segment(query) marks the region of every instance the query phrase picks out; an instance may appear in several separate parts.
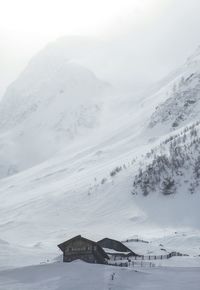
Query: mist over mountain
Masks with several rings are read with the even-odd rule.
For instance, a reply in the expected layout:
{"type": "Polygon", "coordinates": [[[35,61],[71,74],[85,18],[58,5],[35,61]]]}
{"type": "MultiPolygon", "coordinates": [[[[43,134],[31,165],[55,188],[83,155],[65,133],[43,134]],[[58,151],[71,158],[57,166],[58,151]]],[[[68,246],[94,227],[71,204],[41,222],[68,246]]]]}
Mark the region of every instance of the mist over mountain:
{"type": "Polygon", "coordinates": [[[109,94],[110,86],[105,82],[98,79],[92,71],[72,61],[72,53],[74,46],[73,41],[68,41],[68,45],[60,46],[59,42],[48,46],[32,59],[25,70],[14,83],[10,85],[6,92],[0,105],[0,124],[1,144],[2,148],[1,155],[1,175],[11,174],[12,172],[21,170],[45,160],[77,138],[88,134],[100,125],[101,121],[101,115],[104,109],[105,99],[109,94]],[[68,48],[67,52],[64,47],[68,48]]]}

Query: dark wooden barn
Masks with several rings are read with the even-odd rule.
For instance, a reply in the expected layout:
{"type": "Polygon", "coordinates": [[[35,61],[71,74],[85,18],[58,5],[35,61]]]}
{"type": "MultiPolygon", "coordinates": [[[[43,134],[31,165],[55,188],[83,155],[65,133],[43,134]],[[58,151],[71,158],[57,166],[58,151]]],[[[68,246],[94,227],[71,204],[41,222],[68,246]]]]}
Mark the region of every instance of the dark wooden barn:
{"type": "Polygon", "coordinates": [[[130,256],[139,256],[132,251],[132,250],[127,247],[122,243],[116,240],[111,239],[107,238],[105,238],[101,240],[96,243],[101,246],[103,248],[115,250],[115,251],[129,253],[130,256]]]}
{"type": "Polygon", "coordinates": [[[107,255],[100,245],[95,242],[85,238],[80,235],[77,236],[58,245],[58,246],[63,253],[63,262],[70,262],[78,259],[82,260],[86,262],[93,263],[106,264],[108,259],[109,259],[108,255],[107,255]]]}

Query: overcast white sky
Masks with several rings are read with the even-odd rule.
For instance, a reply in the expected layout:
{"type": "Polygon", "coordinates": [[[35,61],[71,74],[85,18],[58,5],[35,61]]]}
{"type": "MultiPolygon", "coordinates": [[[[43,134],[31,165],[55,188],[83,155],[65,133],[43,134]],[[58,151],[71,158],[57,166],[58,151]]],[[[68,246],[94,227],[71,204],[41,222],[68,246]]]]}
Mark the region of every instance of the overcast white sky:
{"type": "MultiPolygon", "coordinates": [[[[158,80],[183,62],[196,48],[200,43],[200,0],[195,0],[0,0],[0,97],[3,93],[7,85],[16,78],[32,56],[49,42],[66,35],[74,35],[89,36],[104,40],[108,45],[108,50],[104,49],[105,59],[112,59],[111,65],[103,70],[99,68],[99,73],[110,81],[121,81],[126,83],[145,85],[149,82],[158,80]]],[[[96,68],[98,75],[98,64],[96,68]]]]}

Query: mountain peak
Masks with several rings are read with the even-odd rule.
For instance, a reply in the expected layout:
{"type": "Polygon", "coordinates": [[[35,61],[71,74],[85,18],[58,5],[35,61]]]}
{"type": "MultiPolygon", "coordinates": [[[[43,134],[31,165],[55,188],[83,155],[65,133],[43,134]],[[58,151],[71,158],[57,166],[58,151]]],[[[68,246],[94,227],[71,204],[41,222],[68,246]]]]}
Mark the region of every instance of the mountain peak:
{"type": "MultiPolygon", "coordinates": [[[[92,134],[92,129],[95,129],[100,124],[100,117],[104,107],[104,97],[108,95],[109,85],[97,78],[94,72],[70,58],[70,52],[68,57],[67,52],[63,48],[61,53],[59,41],[49,46],[48,46],[31,60],[26,68],[15,82],[8,88],[0,105],[0,132],[7,136],[0,145],[4,147],[6,151],[2,150],[2,156],[4,156],[5,164],[13,163],[13,160],[17,158],[16,163],[19,170],[24,169],[37,164],[53,156],[55,152],[63,148],[77,138],[83,139],[86,135],[92,134]],[[29,156],[35,156],[32,158],[26,158],[26,154],[18,151],[25,147],[29,156]],[[43,149],[48,147],[48,151],[43,149]],[[27,163],[31,159],[33,161],[27,163]]],[[[1,155],[0,160],[2,161],[1,155]]]]}

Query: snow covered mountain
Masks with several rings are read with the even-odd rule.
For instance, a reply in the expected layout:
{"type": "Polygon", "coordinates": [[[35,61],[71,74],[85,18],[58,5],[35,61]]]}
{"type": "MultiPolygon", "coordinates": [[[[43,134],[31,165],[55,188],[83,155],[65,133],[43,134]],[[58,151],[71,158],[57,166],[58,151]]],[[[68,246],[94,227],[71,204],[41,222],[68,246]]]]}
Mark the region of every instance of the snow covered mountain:
{"type": "Polygon", "coordinates": [[[58,59],[48,51],[48,58],[45,50],[33,59],[26,70],[8,90],[1,104],[0,113],[1,176],[6,175],[11,168],[13,176],[0,179],[0,228],[3,252],[0,256],[5,262],[5,251],[16,249],[16,253],[23,256],[24,262],[29,252],[29,263],[35,263],[35,256],[40,262],[45,256],[52,257],[57,255],[56,245],[63,240],[80,233],[96,240],[108,236],[121,240],[138,234],[146,237],[163,233],[163,227],[168,232],[173,232],[177,229],[188,227],[197,229],[196,241],[199,242],[200,217],[198,208],[200,200],[199,189],[199,123],[192,124],[198,117],[198,105],[199,59],[198,54],[190,59],[185,66],[159,84],[157,92],[136,101],[129,96],[119,96],[109,99],[109,86],[100,80],[90,71],[76,63],[62,58],[59,53],[58,59]],[[178,126],[172,126],[182,108],[186,108],[186,114],[178,126]],[[175,108],[176,108],[161,120],[168,108],[175,108]],[[143,192],[142,183],[148,186],[148,194],[143,192]],[[177,87],[175,96],[173,88],[176,83],[182,83],[177,87]],[[166,186],[164,195],[160,193],[160,187],[163,191],[166,186]],[[190,102],[190,92],[194,102],[190,102]],[[171,181],[168,185],[162,181],[171,181]],[[13,174],[16,170],[20,173],[13,174]],[[169,180],[173,176],[175,180],[169,180]],[[149,195],[145,199],[143,195],[149,195]]]}
{"type": "Polygon", "coordinates": [[[76,138],[82,138],[90,132],[98,127],[101,121],[101,115],[104,109],[105,98],[108,94],[109,86],[104,82],[99,80],[94,73],[82,66],[66,58],[67,53],[71,56],[69,49],[65,52],[64,47],[70,47],[71,42],[69,41],[60,47],[60,42],[49,45],[31,60],[29,64],[25,70],[14,83],[10,85],[0,105],[0,138],[1,152],[0,161],[1,165],[0,170],[0,176],[6,176],[39,163],[51,157],[55,152],[60,150],[65,147],[76,138]]]}

